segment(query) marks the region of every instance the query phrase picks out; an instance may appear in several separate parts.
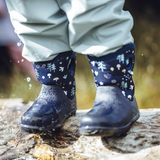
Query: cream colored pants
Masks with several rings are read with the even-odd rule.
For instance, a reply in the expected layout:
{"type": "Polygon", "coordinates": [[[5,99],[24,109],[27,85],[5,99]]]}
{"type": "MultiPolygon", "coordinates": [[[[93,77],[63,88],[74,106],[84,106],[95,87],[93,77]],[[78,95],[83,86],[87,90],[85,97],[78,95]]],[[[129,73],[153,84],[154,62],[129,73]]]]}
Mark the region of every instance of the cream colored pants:
{"type": "Polygon", "coordinates": [[[28,60],[32,62],[51,60],[60,53],[71,50],[82,54],[94,56],[98,57],[112,53],[119,49],[124,45],[131,43],[133,43],[133,39],[130,33],[130,31],[133,25],[133,20],[129,12],[123,10],[123,7],[125,0],[6,0],[12,22],[18,35],[24,44],[23,52],[23,56],[28,60]]]}

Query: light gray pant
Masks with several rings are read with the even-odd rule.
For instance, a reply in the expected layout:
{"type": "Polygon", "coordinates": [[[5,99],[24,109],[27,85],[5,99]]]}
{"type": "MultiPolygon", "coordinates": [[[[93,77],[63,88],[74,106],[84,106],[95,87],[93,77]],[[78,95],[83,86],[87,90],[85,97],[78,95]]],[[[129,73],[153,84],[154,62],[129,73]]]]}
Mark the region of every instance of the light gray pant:
{"type": "Polygon", "coordinates": [[[123,7],[125,0],[6,0],[7,4],[10,14],[12,22],[20,38],[24,44],[23,52],[23,56],[28,60],[32,62],[51,60],[59,53],[71,50],[80,53],[98,57],[109,54],[114,52],[126,44],[133,43],[133,39],[130,33],[130,31],[133,25],[133,20],[131,16],[128,11],[123,11],[123,7]]]}

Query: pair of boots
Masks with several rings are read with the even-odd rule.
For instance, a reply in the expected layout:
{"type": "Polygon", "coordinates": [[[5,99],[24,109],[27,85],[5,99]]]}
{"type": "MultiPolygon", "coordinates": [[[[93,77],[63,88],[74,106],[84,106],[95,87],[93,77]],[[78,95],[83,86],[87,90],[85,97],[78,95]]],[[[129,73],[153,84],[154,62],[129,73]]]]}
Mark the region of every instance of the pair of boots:
{"type": "MultiPolygon", "coordinates": [[[[134,63],[134,44],[129,44],[120,49],[116,52],[105,56],[99,57],[94,57],[88,56],[89,61],[94,77],[95,82],[97,89],[95,101],[93,107],[87,114],[83,116],[81,120],[80,133],[84,135],[116,136],[118,136],[126,132],[131,126],[139,117],[139,112],[135,97],[134,96],[134,84],[132,78],[134,63]]],[[[27,110],[21,118],[20,128],[24,131],[31,132],[51,132],[61,127],[62,123],[71,115],[75,114],[77,108],[76,104],[75,89],[75,75],[74,77],[76,62],[76,55],[71,51],[59,54],[57,57],[50,61],[44,62],[37,62],[33,63],[34,68],[37,78],[42,84],[42,88],[39,96],[32,106],[27,110]]]]}

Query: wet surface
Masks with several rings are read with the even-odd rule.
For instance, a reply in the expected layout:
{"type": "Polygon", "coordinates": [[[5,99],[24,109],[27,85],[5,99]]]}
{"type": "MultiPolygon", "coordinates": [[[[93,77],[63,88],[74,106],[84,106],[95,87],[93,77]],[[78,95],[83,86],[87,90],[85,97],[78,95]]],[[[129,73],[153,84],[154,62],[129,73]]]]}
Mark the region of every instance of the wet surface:
{"type": "Polygon", "coordinates": [[[19,124],[21,115],[29,108],[32,103],[26,103],[21,99],[11,99],[7,100],[0,100],[0,160],[14,159],[25,160],[32,160],[36,159],[43,160],[86,160],[90,159],[95,160],[100,159],[111,160],[115,159],[134,160],[136,155],[136,160],[147,160],[152,158],[157,159],[160,157],[160,109],[141,110],[141,116],[139,120],[134,124],[129,132],[124,135],[120,137],[108,138],[80,136],[79,131],[80,120],[82,116],[87,112],[85,111],[78,111],[76,115],[67,119],[61,130],[53,133],[29,134],[25,132],[20,132],[18,124],[19,124]]]}

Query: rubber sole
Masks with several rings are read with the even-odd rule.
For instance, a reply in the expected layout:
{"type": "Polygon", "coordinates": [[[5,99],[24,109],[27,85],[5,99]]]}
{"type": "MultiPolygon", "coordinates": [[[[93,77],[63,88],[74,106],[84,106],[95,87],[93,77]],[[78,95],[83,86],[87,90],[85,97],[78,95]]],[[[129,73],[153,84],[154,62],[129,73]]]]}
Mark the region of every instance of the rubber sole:
{"type": "Polygon", "coordinates": [[[62,123],[55,125],[57,126],[51,127],[41,127],[28,125],[22,124],[20,122],[19,126],[20,130],[24,132],[35,133],[50,133],[55,132],[61,129],[61,127],[65,120],[71,116],[75,116],[76,114],[77,107],[76,109],[72,111],[67,115],[66,115],[62,121],[60,122],[62,123]]]}
{"type": "Polygon", "coordinates": [[[110,137],[118,137],[127,132],[140,116],[140,113],[138,113],[132,120],[130,123],[122,127],[115,127],[111,128],[107,127],[89,127],[91,126],[81,127],[80,130],[80,134],[87,136],[95,136],[110,137]]]}

